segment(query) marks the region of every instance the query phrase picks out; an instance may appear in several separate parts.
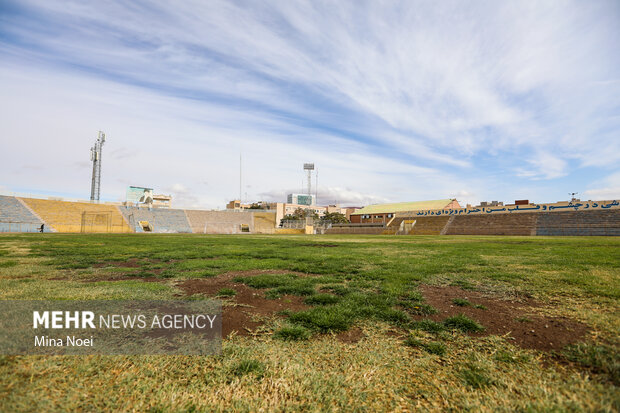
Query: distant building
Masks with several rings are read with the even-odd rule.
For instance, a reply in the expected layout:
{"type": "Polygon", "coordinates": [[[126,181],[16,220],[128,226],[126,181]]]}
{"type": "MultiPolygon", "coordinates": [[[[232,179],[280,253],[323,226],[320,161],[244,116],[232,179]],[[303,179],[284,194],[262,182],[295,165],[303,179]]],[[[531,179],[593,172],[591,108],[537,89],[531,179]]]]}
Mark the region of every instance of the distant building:
{"type": "Polygon", "coordinates": [[[280,222],[286,215],[293,215],[298,209],[309,210],[315,213],[320,217],[322,217],[327,213],[340,213],[344,215],[349,219],[350,214],[360,208],[356,207],[350,207],[344,208],[337,205],[332,205],[324,206],[300,204],[296,203],[266,202],[245,203],[245,204],[238,200],[232,200],[226,205],[226,209],[231,210],[238,210],[259,209],[276,211],[276,222],[280,222]]]}
{"type": "Polygon", "coordinates": [[[502,206],[504,205],[503,202],[497,201],[483,201],[482,203],[481,201],[479,207],[489,207],[502,206]]]}
{"type": "Polygon", "coordinates": [[[316,200],[314,195],[302,194],[288,194],[287,199],[287,203],[290,204],[304,205],[309,206],[316,205],[316,200]]]}
{"type": "Polygon", "coordinates": [[[171,204],[172,196],[170,195],[158,194],[154,194],[152,197],[152,206],[158,208],[171,208],[171,204]]]}
{"type": "Polygon", "coordinates": [[[453,209],[462,208],[456,199],[441,199],[439,200],[421,201],[371,205],[357,210],[349,215],[351,223],[388,223],[394,217],[396,213],[424,210],[453,209]]]}

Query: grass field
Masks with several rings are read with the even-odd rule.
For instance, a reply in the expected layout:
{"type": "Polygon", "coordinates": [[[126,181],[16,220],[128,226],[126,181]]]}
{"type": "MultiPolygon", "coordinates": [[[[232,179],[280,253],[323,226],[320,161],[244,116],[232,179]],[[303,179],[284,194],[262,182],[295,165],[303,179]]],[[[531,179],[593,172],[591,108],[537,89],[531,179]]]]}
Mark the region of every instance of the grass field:
{"type": "Polygon", "coordinates": [[[34,234],[0,236],[0,299],[194,299],[217,297],[224,300],[225,312],[241,323],[226,336],[221,356],[0,356],[0,411],[122,410],[127,411],[408,411],[417,410],[548,411],[620,411],[620,238],[393,236],[299,236],[91,235],[34,234]]]}

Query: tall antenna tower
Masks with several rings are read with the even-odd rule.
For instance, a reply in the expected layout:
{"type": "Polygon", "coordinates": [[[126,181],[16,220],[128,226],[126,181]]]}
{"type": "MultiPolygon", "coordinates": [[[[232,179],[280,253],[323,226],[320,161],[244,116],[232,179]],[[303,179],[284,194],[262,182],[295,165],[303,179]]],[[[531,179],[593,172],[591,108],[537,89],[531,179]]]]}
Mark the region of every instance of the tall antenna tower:
{"type": "Polygon", "coordinates": [[[306,171],[307,175],[307,195],[312,195],[311,188],[311,178],[312,172],[315,168],[314,167],[314,163],[304,163],[304,170],[306,171]]]}
{"type": "Polygon", "coordinates": [[[90,201],[94,200],[99,201],[100,199],[101,165],[101,161],[102,147],[105,141],[105,133],[101,131],[98,132],[98,137],[93,147],[91,147],[91,160],[93,163],[90,201]]]}

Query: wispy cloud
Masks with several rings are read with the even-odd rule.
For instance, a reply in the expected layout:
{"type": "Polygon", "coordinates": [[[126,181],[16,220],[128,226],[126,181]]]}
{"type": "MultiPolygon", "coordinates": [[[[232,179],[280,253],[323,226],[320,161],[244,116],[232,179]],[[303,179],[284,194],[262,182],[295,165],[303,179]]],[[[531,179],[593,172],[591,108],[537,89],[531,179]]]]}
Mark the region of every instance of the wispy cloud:
{"type": "Polygon", "coordinates": [[[90,145],[88,136],[103,128],[110,134],[103,192],[122,193],[119,180],[149,182],[167,189],[182,181],[186,190],[176,192],[189,203],[215,207],[238,194],[238,152],[246,154],[246,189],[253,197],[296,187],[301,161],[312,160],[320,166],[325,189],[344,191],[339,198],[356,202],[440,198],[463,192],[480,199],[508,197],[527,188],[555,200],[576,180],[586,185],[614,172],[620,159],[620,60],[614,40],[620,37],[620,7],[616,1],[523,3],[443,1],[339,2],[289,1],[262,3],[237,1],[181,2],[97,2],[24,0],[4,3],[0,21],[2,147],[18,152],[33,146],[48,156],[32,155],[51,172],[44,177],[14,173],[25,161],[16,158],[0,166],[4,185],[83,192],[89,178],[72,176],[63,165],[77,162],[90,145]],[[556,180],[550,193],[542,182],[556,180]],[[46,141],[41,137],[51,132],[55,137],[46,141]]]}

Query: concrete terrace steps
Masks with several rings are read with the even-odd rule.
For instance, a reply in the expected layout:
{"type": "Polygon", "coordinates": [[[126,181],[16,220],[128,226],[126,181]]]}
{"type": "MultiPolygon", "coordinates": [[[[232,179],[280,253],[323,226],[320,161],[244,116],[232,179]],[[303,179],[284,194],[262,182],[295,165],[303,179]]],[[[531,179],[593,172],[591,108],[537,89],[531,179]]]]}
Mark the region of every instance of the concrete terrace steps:
{"type": "MultiPolygon", "coordinates": [[[[255,230],[253,223],[253,216],[252,212],[246,211],[233,211],[235,210],[219,211],[189,210],[185,210],[189,224],[193,233],[203,233],[232,234],[241,233],[241,225],[247,225],[252,234],[255,230]]],[[[274,219],[274,228],[275,226],[275,217],[274,219]]]]}
{"type": "Polygon", "coordinates": [[[536,235],[536,227],[537,219],[540,213],[517,213],[513,214],[475,215],[455,216],[448,227],[445,232],[446,235],[536,235]]]}
{"type": "Polygon", "coordinates": [[[414,217],[408,219],[415,219],[416,222],[409,233],[409,235],[440,235],[440,234],[448,222],[450,218],[449,216],[441,216],[437,217],[414,217]]]}
{"type": "Polygon", "coordinates": [[[51,226],[55,230],[59,232],[80,232],[84,229],[87,232],[116,232],[123,233],[131,231],[116,207],[112,205],[101,204],[85,202],[76,202],[30,198],[20,198],[25,204],[39,215],[44,220],[45,224],[51,226]],[[82,216],[85,212],[91,215],[86,227],[82,229],[82,216]]]}
{"type": "Polygon", "coordinates": [[[138,208],[130,206],[118,206],[118,209],[128,222],[132,222],[134,226],[133,230],[136,232],[144,232],[143,228],[139,225],[139,221],[148,221],[152,228],[154,233],[191,233],[192,231],[186,214],[184,210],[156,208],[149,209],[147,208],[138,208]]]}
{"type": "MultiPolygon", "coordinates": [[[[6,196],[0,195],[0,232],[38,232],[40,227],[44,222],[34,214],[18,199],[12,196],[6,196]]],[[[44,228],[44,232],[50,232],[49,226],[44,228]]]]}
{"type": "Polygon", "coordinates": [[[536,235],[551,236],[616,236],[620,235],[620,210],[609,210],[607,211],[576,211],[540,214],[537,222],[536,235]]]}

